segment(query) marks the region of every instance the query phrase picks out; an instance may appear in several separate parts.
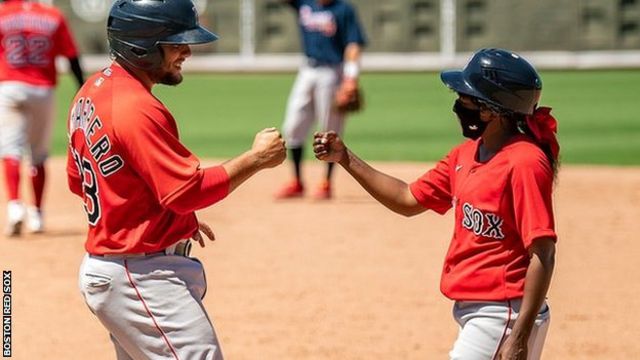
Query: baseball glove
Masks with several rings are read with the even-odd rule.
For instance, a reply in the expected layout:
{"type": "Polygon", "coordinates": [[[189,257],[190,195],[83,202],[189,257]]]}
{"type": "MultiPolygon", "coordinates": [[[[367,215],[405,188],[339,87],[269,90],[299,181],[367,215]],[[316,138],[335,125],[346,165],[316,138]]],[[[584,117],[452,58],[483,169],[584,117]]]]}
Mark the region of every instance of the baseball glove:
{"type": "Polygon", "coordinates": [[[364,106],[363,94],[356,81],[352,79],[345,79],[340,86],[335,95],[334,103],[337,110],[344,113],[356,112],[362,110],[364,106]]]}

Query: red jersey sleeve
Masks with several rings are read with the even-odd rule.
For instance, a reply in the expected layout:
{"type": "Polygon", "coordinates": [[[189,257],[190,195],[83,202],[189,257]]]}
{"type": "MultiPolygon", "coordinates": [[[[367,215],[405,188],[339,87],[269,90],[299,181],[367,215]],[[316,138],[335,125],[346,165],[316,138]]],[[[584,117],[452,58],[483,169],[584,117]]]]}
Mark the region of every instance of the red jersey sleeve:
{"type": "Polygon", "coordinates": [[[556,239],[552,201],[553,173],[550,164],[541,150],[538,156],[533,157],[529,156],[527,161],[521,158],[514,162],[511,175],[511,184],[515,225],[527,249],[537,238],[547,237],[556,239]]]}
{"type": "Polygon", "coordinates": [[[435,167],[427,172],[415,181],[410,184],[410,190],[418,202],[426,208],[434,211],[440,214],[444,214],[451,208],[452,204],[451,182],[450,175],[450,161],[451,153],[437,163],[435,167]]]}
{"type": "Polygon", "coordinates": [[[82,189],[82,180],[80,176],[79,169],[74,157],[70,146],[69,145],[67,155],[67,166],[66,170],[69,189],[75,194],[81,197],[83,196],[82,189]]]}
{"type": "Polygon", "coordinates": [[[60,24],[55,34],[56,53],[69,58],[74,58],[78,57],[78,53],[77,48],[66,21],[64,17],[60,16],[60,24]]]}
{"type": "Polygon", "coordinates": [[[129,116],[126,121],[114,122],[114,133],[123,148],[125,161],[129,163],[150,188],[161,205],[178,213],[188,213],[210,205],[222,199],[228,194],[229,186],[229,178],[224,168],[220,166],[202,169],[198,159],[185,147],[179,141],[175,127],[175,122],[168,112],[156,107],[150,106],[136,111],[135,116],[129,116]]]}

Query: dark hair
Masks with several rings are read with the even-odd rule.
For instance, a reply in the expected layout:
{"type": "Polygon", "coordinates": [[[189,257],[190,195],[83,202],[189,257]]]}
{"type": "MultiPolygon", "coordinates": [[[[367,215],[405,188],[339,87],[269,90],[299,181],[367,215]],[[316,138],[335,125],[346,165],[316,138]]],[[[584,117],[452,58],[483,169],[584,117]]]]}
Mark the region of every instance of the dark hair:
{"type": "Polygon", "coordinates": [[[516,113],[512,113],[505,116],[515,123],[519,132],[524,134],[531,138],[536,144],[545,154],[549,162],[552,169],[554,179],[556,179],[559,164],[559,160],[555,158],[552,152],[551,147],[547,144],[537,141],[533,133],[527,124],[527,116],[523,114],[516,113]]]}
{"type": "Polygon", "coordinates": [[[477,105],[481,107],[483,106],[488,109],[498,114],[509,121],[513,131],[524,134],[533,140],[536,145],[543,151],[547,158],[552,169],[554,179],[556,179],[558,170],[558,159],[555,158],[551,149],[550,145],[538,141],[527,124],[527,115],[510,110],[475,97],[471,97],[472,101],[477,105]]]}

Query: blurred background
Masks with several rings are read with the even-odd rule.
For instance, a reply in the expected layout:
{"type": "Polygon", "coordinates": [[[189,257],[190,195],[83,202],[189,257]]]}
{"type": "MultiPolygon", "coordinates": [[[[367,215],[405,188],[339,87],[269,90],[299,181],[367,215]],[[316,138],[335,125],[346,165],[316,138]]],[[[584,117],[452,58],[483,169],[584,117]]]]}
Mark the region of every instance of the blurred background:
{"type": "MultiPolygon", "coordinates": [[[[640,63],[640,25],[640,0],[387,0],[383,1],[351,0],[356,7],[370,41],[364,61],[365,70],[436,70],[442,67],[463,64],[474,50],[488,45],[506,48],[525,53],[540,67],[553,68],[636,67],[640,63]]],[[[298,64],[296,56],[286,56],[299,53],[299,39],[293,11],[276,0],[194,0],[203,24],[221,35],[221,39],[211,45],[196,47],[198,54],[207,56],[191,62],[189,69],[217,71],[285,70],[295,68],[298,64]]],[[[99,67],[104,63],[107,50],[105,23],[112,0],[46,0],[62,9],[67,15],[89,68],[99,67]]]]}
{"type": "MultiPolygon", "coordinates": [[[[440,83],[439,74],[442,69],[463,67],[475,50],[485,47],[502,47],[519,52],[541,72],[544,87],[541,105],[552,106],[560,124],[563,163],[640,165],[640,124],[635,109],[640,91],[640,0],[350,0],[356,7],[369,41],[363,56],[361,82],[365,92],[366,110],[350,117],[346,134],[352,147],[365,158],[373,160],[435,161],[441,158],[449,148],[462,140],[451,106],[454,96],[440,83]]],[[[302,58],[297,24],[292,8],[276,0],[194,0],[203,24],[220,35],[221,39],[211,44],[192,46],[193,55],[184,65],[187,80],[177,88],[160,86],[153,91],[172,111],[179,121],[183,141],[199,156],[221,158],[232,156],[244,150],[255,129],[281,125],[287,98],[302,58]]],[[[65,13],[82,52],[81,60],[87,73],[96,71],[110,64],[105,23],[113,0],[48,0],[65,13]]],[[[58,93],[58,118],[65,119],[76,88],[69,76],[62,76],[58,93]]],[[[55,155],[66,154],[65,121],[58,121],[53,139],[55,155]]],[[[60,61],[60,69],[65,69],[66,61],[60,61]]]]}

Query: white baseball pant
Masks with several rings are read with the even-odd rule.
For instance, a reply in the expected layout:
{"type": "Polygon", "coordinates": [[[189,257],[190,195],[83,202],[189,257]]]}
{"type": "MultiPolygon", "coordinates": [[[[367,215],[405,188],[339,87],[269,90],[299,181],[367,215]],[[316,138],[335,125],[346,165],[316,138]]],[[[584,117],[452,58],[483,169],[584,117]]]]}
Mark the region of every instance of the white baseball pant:
{"type": "MultiPolygon", "coordinates": [[[[509,301],[497,302],[457,301],[454,305],[453,314],[460,327],[458,336],[449,355],[451,360],[492,360],[497,354],[499,347],[510,333],[520,311],[521,299],[514,299],[509,301]]],[[[535,321],[528,343],[528,360],[539,360],[541,355],[550,320],[550,310],[545,301],[541,308],[535,321]]]]}
{"type": "Polygon", "coordinates": [[[342,80],[342,65],[328,66],[324,65],[315,67],[305,63],[300,68],[289,96],[283,129],[284,138],[288,147],[299,147],[303,145],[312,127],[317,118],[319,129],[326,132],[332,130],[341,135],[344,125],[344,114],[336,110],[334,104],[334,98],[342,80]]]}

